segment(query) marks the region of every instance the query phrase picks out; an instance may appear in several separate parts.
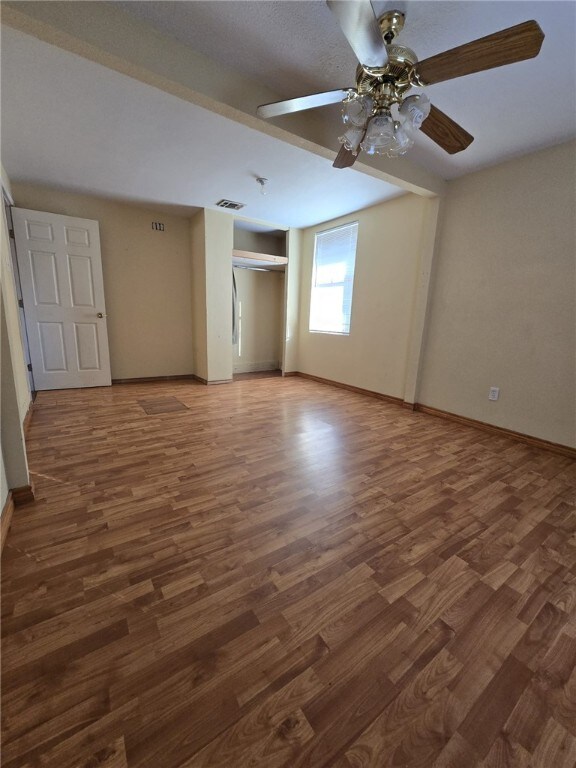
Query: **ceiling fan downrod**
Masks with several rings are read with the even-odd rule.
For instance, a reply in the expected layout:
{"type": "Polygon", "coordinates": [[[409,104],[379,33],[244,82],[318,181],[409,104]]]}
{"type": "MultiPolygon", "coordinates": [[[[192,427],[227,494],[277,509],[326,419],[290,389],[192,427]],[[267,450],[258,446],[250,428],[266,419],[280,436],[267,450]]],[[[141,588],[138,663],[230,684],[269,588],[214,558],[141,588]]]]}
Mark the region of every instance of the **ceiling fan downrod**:
{"type": "Polygon", "coordinates": [[[405,18],[405,14],[397,10],[391,10],[384,13],[378,18],[378,22],[382,36],[388,46],[402,30],[404,26],[405,18]]]}

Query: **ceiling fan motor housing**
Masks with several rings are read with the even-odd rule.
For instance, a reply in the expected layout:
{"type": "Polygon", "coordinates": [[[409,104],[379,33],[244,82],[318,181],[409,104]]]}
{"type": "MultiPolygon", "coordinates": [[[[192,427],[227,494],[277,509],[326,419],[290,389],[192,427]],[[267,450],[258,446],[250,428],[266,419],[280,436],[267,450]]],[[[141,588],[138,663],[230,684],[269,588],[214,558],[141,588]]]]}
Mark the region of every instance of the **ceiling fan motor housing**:
{"type": "Polygon", "coordinates": [[[379,105],[388,108],[395,103],[401,103],[404,95],[412,86],[411,73],[418,60],[415,52],[404,46],[391,44],[387,46],[388,62],[385,67],[378,69],[359,66],[357,70],[357,81],[356,86],[359,93],[364,94],[370,94],[379,105]]]}
{"type": "Polygon", "coordinates": [[[411,71],[418,61],[416,54],[409,48],[391,43],[387,48],[389,58],[387,75],[393,78],[400,85],[410,86],[409,76],[411,71]]]}

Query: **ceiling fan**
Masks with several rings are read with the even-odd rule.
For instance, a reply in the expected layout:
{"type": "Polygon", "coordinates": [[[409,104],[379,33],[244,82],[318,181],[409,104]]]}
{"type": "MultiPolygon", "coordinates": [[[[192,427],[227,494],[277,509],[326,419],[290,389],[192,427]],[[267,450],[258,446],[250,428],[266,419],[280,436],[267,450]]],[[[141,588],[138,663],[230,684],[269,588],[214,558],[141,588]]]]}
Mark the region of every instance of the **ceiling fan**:
{"type": "Polygon", "coordinates": [[[414,136],[420,130],[448,153],[454,154],[467,148],[475,138],[432,104],[422,91],[408,95],[409,90],[532,58],[538,55],[545,35],[535,20],[527,21],[420,61],[411,49],[393,42],[404,26],[405,14],[397,10],[386,11],[377,19],[369,0],[327,0],[327,5],[336,18],[358,61],[355,86],[262,105],[256,110],[259,117],[270,118],[340,102],[345,131],[339,139],[342,145],[333,164],[337,169],[352,166],[361,151],[393,157],[403,155],[414,143],[414,136]]]}

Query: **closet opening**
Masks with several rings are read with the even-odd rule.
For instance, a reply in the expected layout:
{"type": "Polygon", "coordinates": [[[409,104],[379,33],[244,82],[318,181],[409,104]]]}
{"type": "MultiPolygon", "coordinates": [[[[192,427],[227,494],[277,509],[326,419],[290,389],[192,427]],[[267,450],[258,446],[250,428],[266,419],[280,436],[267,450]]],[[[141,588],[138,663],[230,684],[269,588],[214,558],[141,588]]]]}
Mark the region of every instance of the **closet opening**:
{"type": "Polygon", "coordinates": [[[234,220],[234,242],[232,258],[233,280],[233,340],[232,347],[234,380],[256,377],[281,376],[282,369],[285,305],[286,232],[249,221],[234,220]]]}

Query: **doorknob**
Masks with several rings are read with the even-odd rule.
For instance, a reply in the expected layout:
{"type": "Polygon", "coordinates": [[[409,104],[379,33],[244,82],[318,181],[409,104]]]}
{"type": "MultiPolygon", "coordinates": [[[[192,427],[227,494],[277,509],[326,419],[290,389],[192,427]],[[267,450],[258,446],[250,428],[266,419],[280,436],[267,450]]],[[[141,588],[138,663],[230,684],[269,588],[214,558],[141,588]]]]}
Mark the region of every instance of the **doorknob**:
{"type": "Polygon", "coordinates": [[[97,315],[98,318],[108,317],[106,316],[108,315],[101,312],[98,312],[97,315]]]}

